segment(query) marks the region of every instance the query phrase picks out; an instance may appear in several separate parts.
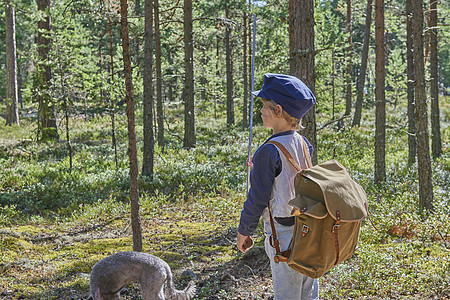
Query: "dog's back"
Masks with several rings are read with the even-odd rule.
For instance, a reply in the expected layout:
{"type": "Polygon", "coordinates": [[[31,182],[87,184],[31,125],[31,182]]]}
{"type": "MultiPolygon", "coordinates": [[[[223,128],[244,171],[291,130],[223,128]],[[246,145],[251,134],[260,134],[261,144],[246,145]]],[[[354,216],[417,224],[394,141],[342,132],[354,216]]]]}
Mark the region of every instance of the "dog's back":
{"type": "Polygon", "coordinates": [[[173,288],[172,277],[169,265],[163,260],[150,254],[139,252],[122,252],[107,257],[100,261],[93,267],[90,278],[90,286],[92,298],[96,300],[119,299],[119,293],[122,287],[132,282],[138,281],[140,282],[143,299],[164,299],[163,286],[167,280],[166,296],[173,295],[173,299],[190,299],[193,295],[196,287],[191,284],[183,291],[178,291],[173,288]]]}

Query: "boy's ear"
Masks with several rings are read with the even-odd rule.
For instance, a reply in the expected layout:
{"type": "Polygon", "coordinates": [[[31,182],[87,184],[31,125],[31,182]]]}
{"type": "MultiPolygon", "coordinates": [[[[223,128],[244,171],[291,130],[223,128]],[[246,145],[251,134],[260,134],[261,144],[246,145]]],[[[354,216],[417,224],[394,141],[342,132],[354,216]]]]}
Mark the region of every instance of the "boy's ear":
{"type": "Polygon", "coordinates": [[[277,117],[281,117],[283,111],[283,107],[282,109],[281,105],[277,104],[276,109],[276,115],[277,117]]]}

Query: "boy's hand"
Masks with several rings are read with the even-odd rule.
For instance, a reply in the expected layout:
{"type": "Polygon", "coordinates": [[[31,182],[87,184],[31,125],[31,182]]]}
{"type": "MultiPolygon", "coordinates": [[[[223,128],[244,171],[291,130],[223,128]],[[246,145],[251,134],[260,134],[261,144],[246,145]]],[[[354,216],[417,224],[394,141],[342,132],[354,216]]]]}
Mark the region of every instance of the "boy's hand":
{"type": "Polygon", "coordinates": [[[247,158],[246,162],[246,166],[249,167],[253,167],[252,156],[250,158],[250,162],[247,158]]]}
{"type": "Polygon", "coordinates": [[[244,236],[239,233],[238,232],[237,241],[237,248],[243,253],[244,253],[248,250],[253,247],[253,241],[251,237],[249,236],[244,236]]]}

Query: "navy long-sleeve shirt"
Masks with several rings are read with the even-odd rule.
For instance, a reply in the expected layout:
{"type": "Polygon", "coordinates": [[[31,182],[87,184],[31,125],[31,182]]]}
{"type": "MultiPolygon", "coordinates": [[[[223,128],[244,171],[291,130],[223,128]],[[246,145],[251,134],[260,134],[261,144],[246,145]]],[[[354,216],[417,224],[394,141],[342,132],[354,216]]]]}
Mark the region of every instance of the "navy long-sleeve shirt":
{"type": "MultiPolygon", "coordinates": [[[[282,167],[282,162],[278,151],[275,145],[271,144],[262,144],[253,155],[253,168],[250,174],[250,181],[251,187],[249,191],[241,213],[240,221],[238,231],[241,234],[245,236],[251,236],[256,229],[260,217],[267,206],[271,195],[273,185],[275,178],[281,173],[282,167]]],[[[296,131],[286,131],[271,136],[267,141],[275,137],[285,135],[294,134],[296,131]]],[[[313,154],[313,147],[305,138],[311,158],[313,154]]]]}

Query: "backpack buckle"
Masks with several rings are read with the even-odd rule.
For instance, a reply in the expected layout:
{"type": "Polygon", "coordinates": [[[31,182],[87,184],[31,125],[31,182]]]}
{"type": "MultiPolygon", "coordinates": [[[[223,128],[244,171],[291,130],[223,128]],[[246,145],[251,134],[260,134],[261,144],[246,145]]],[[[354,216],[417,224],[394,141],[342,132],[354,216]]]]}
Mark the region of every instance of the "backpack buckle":
{"type": "Polygon", "coordinates": [[[337,224],[333,225],[332,229],[332,233],[334,233],[339,229],[340,225],[341,224],[337,224]]]}
{"type": "Polygon", "coordinates": [[[336,222],[332,228],[332,233],[333,233],[337,232],[340,226],[341,221],[340,212],[338,209],[336,212],[336,222]]]}
{"type": "Polygon", "coordinates": [[[307,225],[303,224],[302,229],[302,237],[305,237],[309,230],[309,227],[307,225]]]}
{"type": "Polygon", "coordinates": [[[281,253],[277,253],[274,257],[274,261],[275,263],[286,262],[288,261],[288,257],[287,257],[281,253]]]}

